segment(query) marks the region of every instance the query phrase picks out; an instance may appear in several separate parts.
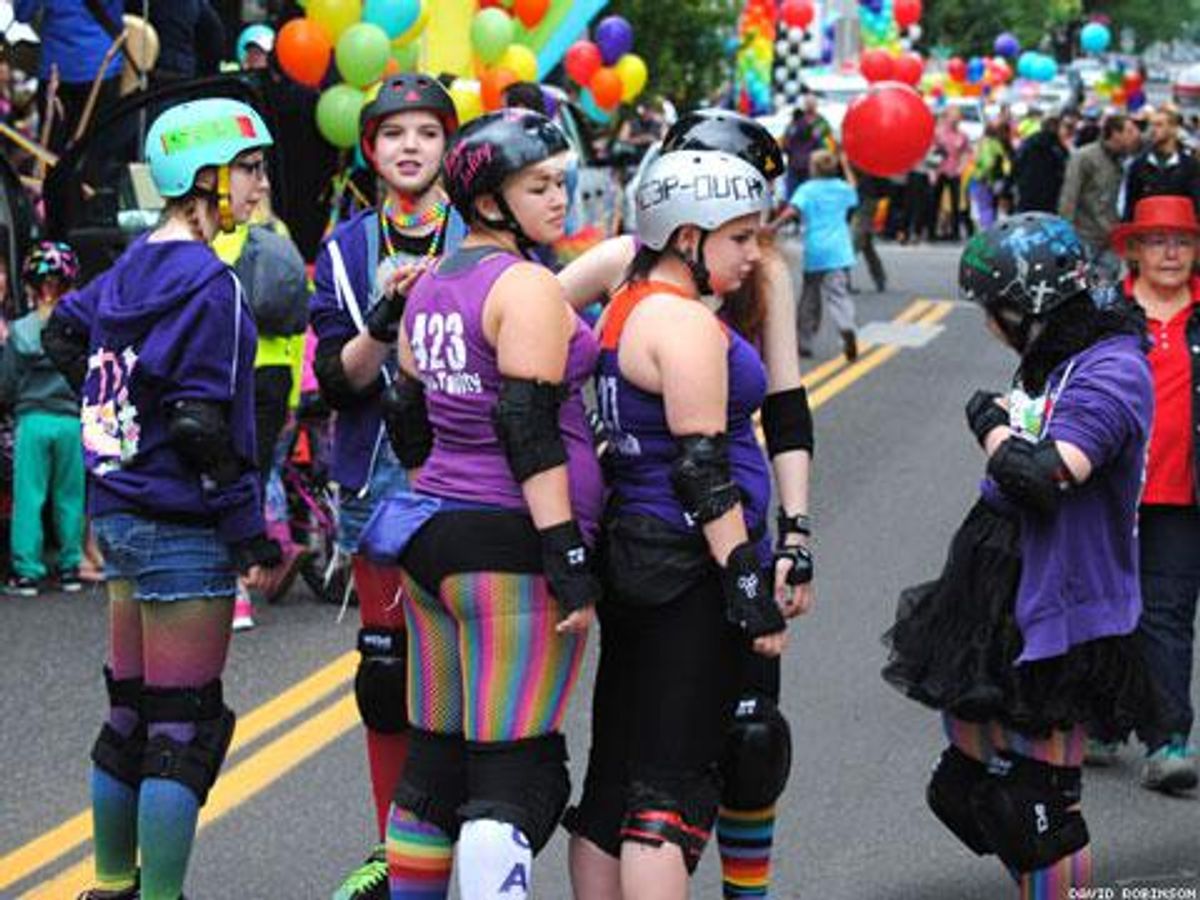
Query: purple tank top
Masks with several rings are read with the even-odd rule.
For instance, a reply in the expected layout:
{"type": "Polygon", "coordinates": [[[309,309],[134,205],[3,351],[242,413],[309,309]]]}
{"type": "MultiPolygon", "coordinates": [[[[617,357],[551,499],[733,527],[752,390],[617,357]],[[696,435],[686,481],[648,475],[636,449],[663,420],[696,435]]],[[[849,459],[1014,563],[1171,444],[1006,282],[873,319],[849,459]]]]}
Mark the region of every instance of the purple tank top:
{"type": "MultiPolygon", "coordinates": [[[[609,463],[610,485],[619,514],[651,515],[685,531],[698,531],[694,522],[686,515],[670,484],[670,470],[679,452],[678,441],[668,428],[662,397],[640,389],[621,374],[618,363],[619,343],[626,317],[643,298],[654,293],[680,293],[674,286],[655,282],[639,282],[623,289],[613,298],[602,333],[596,384],[602,418],[609,435],[609,463]]],[[[771,491],[769,466],[756,438],[752,417],[765,398],[767,383],[765,368],[752,346],[734,330],[727,328],[729,384],[727,432],[731,473],[741,492],[746,528],[752,533],[765,527],[771,491]]]]}
{"type": "MultiPolygon", "coordinates": [[[[520,486],[515,480],[493,426],[492,412],[498,400],[501,378],[494,349],[483,334],[483,306],[495,282],[510,266],[524,260],[498,251],[460,270],[442,271],[444,263],[419,280],[407,302],[403,321],[413,355],[425,387],[425,399],[434,436],[433,448],[414,485],[420,491],[442,497],[528,511],[520,486]]],[[[580,319],[569,345],[565,379],[570,393],[560,408],[560,427],[567,452],[571,506],[586,538],[594,538],[603,502],[603,481],[580,391],[594,370],[598,352],[596,339],[580,319]]]]}

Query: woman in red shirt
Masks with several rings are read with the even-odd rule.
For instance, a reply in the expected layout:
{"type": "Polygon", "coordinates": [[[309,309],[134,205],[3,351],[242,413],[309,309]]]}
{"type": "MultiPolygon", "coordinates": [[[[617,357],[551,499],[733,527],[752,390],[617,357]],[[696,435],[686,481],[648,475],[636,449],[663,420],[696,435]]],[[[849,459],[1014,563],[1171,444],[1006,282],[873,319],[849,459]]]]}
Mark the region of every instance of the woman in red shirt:
{"type": "MultiPolygon", "coordinates": [[[[1200,467],[1196,430],[1200,423],[1200,277],[1196,274],[1200,227],[1190,198],[1164,195],[1147,197],[1136,204],[1134,220],[1113,230],[1114,249],[1129,261],[1130,271],[1124,282],[1124,296],[1144,310],[1152,345],[1148,356],[1154,378],[1155,406],[1146,477],[1139,518],[1141,580],[1144,608],[1137,632],[1138,642],[1157,695],[1158,707],[1137,733],[1148,751],[1142,773],[1142,786],[1169,793],[1197,786],[1197,755],[1187,743],[1194,719],[1190,693],[1193,659],[1193,628],[1200,589],[1200,508],[1197,501],[1197,472],[1200,467]]],[[[1108,762],[1115,753],[1116,743],[1091,746],[1089,762],[1108,762]]]]}

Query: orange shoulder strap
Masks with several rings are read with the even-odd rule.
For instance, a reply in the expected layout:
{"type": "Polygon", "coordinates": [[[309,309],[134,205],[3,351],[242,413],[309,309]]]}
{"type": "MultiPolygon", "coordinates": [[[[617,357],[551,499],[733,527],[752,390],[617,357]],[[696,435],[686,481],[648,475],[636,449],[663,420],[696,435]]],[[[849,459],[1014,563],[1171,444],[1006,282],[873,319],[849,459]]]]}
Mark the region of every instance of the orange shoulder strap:
{"type": "Polygon", "coordinates": [[[612,296],[601,333],[601,349],[612,350],[616,349],[626,321],[638,303],[648,296],[662,293],[675,295],[689,299],[693,299],[691,294],[677,285],[662,281],[641,280],[625,284],[612,296]]]}

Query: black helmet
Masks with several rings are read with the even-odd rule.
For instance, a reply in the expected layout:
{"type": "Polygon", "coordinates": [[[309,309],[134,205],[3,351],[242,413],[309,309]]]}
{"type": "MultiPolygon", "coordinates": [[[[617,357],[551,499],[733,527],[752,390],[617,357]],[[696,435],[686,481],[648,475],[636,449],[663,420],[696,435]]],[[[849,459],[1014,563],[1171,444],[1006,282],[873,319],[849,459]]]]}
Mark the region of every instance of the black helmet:
{"type": "Polygon", "coordinates": [[[494,194],[504,217],[501,221],[483,224],[514,231],[523,247],[530,244],[500,193],[501,184],[511,175],[570,149],[566,136],[556,124],[540,113],[520,108],[511,108],[484,115],[469,122],[456,136],[443,161],[444,182],[451,201],[467,222],[477,219],[474,202],[480,196],[494,194]]]}
{"type": "Polygon", "coordinates": [[[364,106],[360,113],[360,146],[366,159],[371,160],[370,149],[379,126],[384,119],[393,114],[413,110],[423,110],[433,113],[441,121],[447,140],[456,132],[458,124],[457,111],[452,98],[443,86],[435,79],[425,75],[404,73],[390,77],[383,82],[375,98],[364,106]]]}
{"type": "Polygon", "coordinates": [[[662,153],[680,150],[715,150],[738,156],[755,167],[770,181],[784,171],[784,161],[779,145],[764,126],[739,113],[722,109],[702,109],[684,114],[668,130],[662,142],[662,153]]]}
{"type": "Polygon", "coordinates": [[[975,235],[964,248],[959,265],[959,286],[964,297],[989,309],[1004,307],[1029,318],[1042,318],[1068,301],[1089,290],[1088,266],[1085,249],[1072,226],[1065,219],[1046,213],[1031,212],[1013,216],[975,235]]]}

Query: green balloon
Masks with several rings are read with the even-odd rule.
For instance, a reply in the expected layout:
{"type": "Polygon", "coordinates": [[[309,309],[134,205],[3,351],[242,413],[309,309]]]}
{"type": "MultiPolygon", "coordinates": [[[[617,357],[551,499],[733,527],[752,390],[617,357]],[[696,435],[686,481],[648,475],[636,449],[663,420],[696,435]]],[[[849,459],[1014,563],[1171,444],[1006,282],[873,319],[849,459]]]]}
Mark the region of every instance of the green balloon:
{"type": "Polygon", "coordinates": [[[481,60],[487,65],[492,65],[498,61],[515,38],[515,25],[513,19],[502,9],[491,7],[478,12],[473,19],[470,32],[472,45],[481,60]]]}
{"type": "Polygon", "coordinates": [[[365,99],[362,91],[348,84],[340,84],[331,87],[324,91],[319,99],[316,110],[317,126],[323,137],[332,144],[341,149],[353,148],[357,144],[359,115],[365,99]]]}
{"type": "Polygon", "coordinates": [[[358,88],[366,87],[381,77],[391,55],[391,44],[385,31],[376,25],[367,23],[358,23],[346,29],[338,40],[336,48],[336,60],[338,69],[347,83],[358,88]]]}
{"type": "Polygon", "coordinates": [[[419,64],[420,50],[420,46],[418,42],[413,42],[400,47],[393,46],[392,51],[392,57],[396,62],[401,72],[415,72],[419,64]]]}

